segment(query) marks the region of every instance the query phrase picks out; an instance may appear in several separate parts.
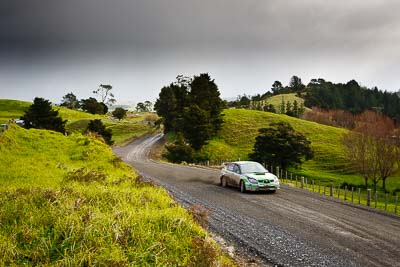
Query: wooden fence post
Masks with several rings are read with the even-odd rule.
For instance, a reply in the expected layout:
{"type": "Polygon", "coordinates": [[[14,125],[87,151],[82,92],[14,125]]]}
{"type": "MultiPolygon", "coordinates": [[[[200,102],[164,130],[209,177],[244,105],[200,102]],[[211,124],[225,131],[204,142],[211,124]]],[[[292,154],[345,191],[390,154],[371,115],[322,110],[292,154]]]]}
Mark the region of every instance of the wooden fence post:
{"type": "Polygon", "coordinates": [[[347,186],[345,186],[344,199],[345,200],[347,200],[347,186]]]}
{"type": "Polygon", "coordinates": [[[312,180],[312,192],[314,192],[314,180],[312,180]]]}
{"type": "Polygon", "coordinates": [[[308,182],[306,177],[305,179],[305,187],[307,190],[308,186],[308,182]]]}
{"type": "Polygon", "coordinates": [[[352,192],[351,197],[352,201],[351,199],[352,203],[354,203],[354,187],[352,187],[351,190],[352,192]]]}
{"type": "Polygon", "coordinates": [[[396,194],[395,208],[395,214],[397,214],[398,198],[398,195],[396,194]]]}
{"type": "Polygon", "coordinates": [[[387,205],[388,197],[388,193],[386,193],[385,196],[385,212],[387,209],[387,205]]]}
{"type": "Polygon", "coordinates": [[[361,202],[361,188],[358,188],[358,203],[360,206],[361,202]]]}
{"type": "Polygon", "coordinates": [[[277,165],[276,170],[276,175],[278,178],[279,180],[280,178],[279,165],[278,167],[277,165]]]}
{"type": "Polygon", "coordinates": [[[377,208],[377,203],[378,193],[379,192],[375,191],[375,208],[377,208]]]}
{"type": "Polygon", "coordinates": [[[340,197],[340,185],[338,185],[338,189],[337,196],[338,200],[340,197]]]}
{"type": "Polygon", "coordinates": [[[330,188],[330,196],[333,197],[333,184],[331,181],[330,188]]]}
{"type": "Polygon", "coordinates": [[[326,185],[324,185],[324,195],[326,195],[326,185]]]}
{"type": "Polygon", "coordinates": [[[304,176],[302,176],[301,179],[301,188],[304,189],[304,176]]]}
{"type": "Polygon", "coordinates": [[[370,206],[371,200],[371,189],[367,189],[367,206],[370,206]]]}
{"type": "Polygon", "coordinates": [[[293,181],[292,173],[290,173],[290,180],[293,181]]]}
{"type": "Polygon", "coordinates": [[[320,180],[318,180],[318,192],[320,195],[320,180]]]}

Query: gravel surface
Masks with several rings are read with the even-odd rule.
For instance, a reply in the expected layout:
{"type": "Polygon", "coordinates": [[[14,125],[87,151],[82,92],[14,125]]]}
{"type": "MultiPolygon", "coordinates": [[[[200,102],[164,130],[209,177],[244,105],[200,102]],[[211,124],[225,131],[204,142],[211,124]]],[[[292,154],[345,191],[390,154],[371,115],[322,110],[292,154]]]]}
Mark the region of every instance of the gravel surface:
{"type": "Polygon", "coordinates": [[[166,188],[180,204],[187,208],[196,204],[200,205],[209,211],[209,231],[224,238],[227,243],[235,248],[236,254],[242,255],[266,266],[400,266],[400,217],[352,205],[303,190],[283,185],[281,190],[274,194],[266,193],[257,193],[241,194],[236,188],[223,188],[219,186],[219,171],[208,169],[160,163],[150,160],[148,156],[151,148],[163,135],[142,137],[127,146],[113,150],[125,161],[133,166],[145,177],[166,188]]]}

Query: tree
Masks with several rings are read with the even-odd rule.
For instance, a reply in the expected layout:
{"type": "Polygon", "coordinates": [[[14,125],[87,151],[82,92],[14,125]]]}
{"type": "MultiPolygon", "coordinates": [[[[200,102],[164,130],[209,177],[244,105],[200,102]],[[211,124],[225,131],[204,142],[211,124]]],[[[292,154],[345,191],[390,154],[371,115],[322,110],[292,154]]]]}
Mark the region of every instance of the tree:
{"type": "Polygon", "coordinates": [[[112,113],[113,116],[120,120],[126,117],[127,112],[128,111],[120,107],[117,107],[112,113]]]}
{"type": "Polygon", "coordinates": [[[60,105],[61,106],[67,107],[67,108],[75,110],[79,108],[80,106],[79,101],[75,95],[71,92],[72,93],[69,93],[64,96],[63,97],[62,101],[60,105]]]}
{"type": "Polygon", "coordinates": [[[290,80],[289,86],[291,89],[291,91],[296,93],[304,91],[305,87],[301,80],[298,76],[293,76],[290,80]]]}
{"type": "Polygon", "coordinates": [[[178,135],[176,140],[174,144],[170,145],[166,145],[166,149],[167,151],[163,156],[173,163],[192,162],[194,161],[194,151],[192,147],[188,144],[187,144],[182,136],[183,135],[178,135]]]}
{"type": "Polygon", "coordinates": [[[101,136],[104,140],[106,144],[111,145],[114,143],[111,139],[112,139],[112,130],[110,129],[106,129],[106,127],[105,127],[100,119],[96,119],[90,121],[86,130],[86,133],[96,133],[101,136]]]}
{"type": "Polygon", "coordinates": [[[207,112],[209,117],[209,121],[212,131],[212,135],[215,135],[219,130],[223,122],[223,117],[222,112],[224,105],[222,100],[217,86],[211,78],[208,73],[203,73],[198,76],[194,76],[190,88],[189,96],[191,104],[195,104],[201,109],[207,112]]]}
{"type": "Polygon", "coordinates": [[[274,95],[280,94],[283,88],[283,86],[281,82],[280,81],[276,81],[272,84],[272,88],[271,89],[274,95]]]}
{"type": "Polygon", "coordinates": [[[185,127],[182,129],[184,138],[188,141],[192,148],[196,150],[200,150],[202,146],[204,146],[211,137],[212,135],[212,126],[209,122],[210,118],[208,112],[202,109],[196,104],[192,104],[192,105],[184,110],[184,123],[185,127]]]}
{"type": "Polygon", "coordinates": [[[108,111],[108,107],[103,103],[99,103],[95,98],[90,97],[90,98],[81,100],[81,108],[85,111],[92,114],[104,114],[108,111]]]}
{"type": "Polygon", "coordinates": [[[148,111],[146,105],[142,102],[138,102],[140,103],[137,103],[136,107],[136,111],[141,112],[146,112],[148,111]]]}
{"type": "Polygon", "coordinates": [[[249,154],[249,158],[257,162],[272,164],[275,166],[279,166],[284,169],[290,166],[301,164],[305,160],[310,160],[313,156],[313,152],[310,146],[311,142],[303,135],[297,132],[286,122],[281,122],[277,123],[273,123],[267,128],[263,128],[259,130],[259,134],[256,138],[256,141],[254,146],[253,153],[249,154]]]}
{"type": "Polygon", "coordinates": [[[275,113],[276,113],[276,110],[274,105],[273,104],[269,104],[265,106],[264,107],[264,111],[275,113]]]}
{"type": "Polygon", "coordinates": [[[239,95],[238,97],[238,101],[239,107],[248,108],[250,104],[251,101],[249,97],[245,94],[242,95],[244,96],[239,95]]]}
{"type": "Polygon", "coordinates": [[[65,134],[65,125],[67,121],[62,119],[59,115],[58,111],[52,109],[51,102],[42,98],[36,97],[33,103],[21,118],[24,122],[24,127],[28,129],[32,128],[52,130],[60,132],[65,134]]]}
{"type": "Polygon", "coordinates": [[[153,106],[152,102],[148,101],[145,101],[144,104],[146,108],[147,112],[151,112],[153,108],[153,106]]]}
{"type": "Polygon", "coordinates": [[[374,190],[377,191],[377,184],[381,179],[383,188],[386,192],[386,179],[398,170],[398,164],[396,164],[400,159],[399,147],[398,147],[394,122],[390,118],[372,111],[367,111],[357,116],[357,124],[353,131],[344,136],[344,144],[346,148],[348,158],[355,170],[361,174],[364,178],[366,186],[368,186],[368,179],[372,181],[374,186],[374,190]]]}
{"type": "Polygon", "coordinates": [[[115,103],[116,101],[114,97],[113,93],[111,93],[112,87],[111,85],[100,84],[98,88],[92,92],[99,97],[100,97],[100,102],[105,104],[106,105],[111,105],[115,103]]]}

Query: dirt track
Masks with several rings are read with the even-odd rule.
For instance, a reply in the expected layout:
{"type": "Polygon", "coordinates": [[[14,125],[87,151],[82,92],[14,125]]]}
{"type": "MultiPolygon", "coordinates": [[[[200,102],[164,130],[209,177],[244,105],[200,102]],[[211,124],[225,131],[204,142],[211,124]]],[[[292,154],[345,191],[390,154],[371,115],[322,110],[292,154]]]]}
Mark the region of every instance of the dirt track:
{"type": "Polygon", "coordinates": [[[125,147],[114,149],[115,153],[122,157],[124,161],[130,164],[144,176],[165,187],[183,206],[188,207],[194,204],[199,204],[210,210],[210,230],[222,237],[235,246],[239,253],[252,255],[266,265],[303,266],[400,266],[400,216],[384,214],[338,201],[334,201],[327,197],[284,185],[276,194],[256,193],[242,194],[236,189],[218,187],[219,177],[219,171],[192,167],[164,164],[147,159],[151,148],[161,135],[144,137],[125,147]]]}

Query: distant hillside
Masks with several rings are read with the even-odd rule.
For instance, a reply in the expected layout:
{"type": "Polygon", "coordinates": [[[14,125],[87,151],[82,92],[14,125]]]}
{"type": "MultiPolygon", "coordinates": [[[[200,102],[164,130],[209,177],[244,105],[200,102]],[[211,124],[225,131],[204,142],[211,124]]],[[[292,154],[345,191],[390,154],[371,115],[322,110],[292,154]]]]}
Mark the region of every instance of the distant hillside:
{"type": "Polygon", "coordinates": [[[297,97],[295,93],[291,93],[287,94],[281,94],[272,96],[264,100],[258,101],[251,101],[250,105],[252,109],[256,109],[257,106],[261,106],[261,107],[272,104],[275,108],[275,109],[279,114],[280,106],[283,100],[286,106],[286,103],[289,102],[292,104],[296,100],[299,106],[303,104],[304,106],[304,99],[297,97]]]}
{"type": "Polygon", "coordinates": [[[0,99],[0,123],[5,123],[11,119],[19,119],[29,107],[32,103],[31,102],[15,100],[4,99],[0,99]]]}
{"type": "MultiPolygon", "coordinates": [[[[113,137],[112,139],[115,143],[115,145],[123,145],[142,135],[152,131],[155,129],[143,121],[145,118],[145,114],[128,118],[120,121],[111,119],[106,115],[95,115],[82,111],[69,109],[65,107],[61,107],[55,106],[54,109],[59,111],[59,115],[65,120],[67,120],[66,128],[69,133],[77,132],[82,133],[87,127],[90,120],[97,119],[101,119],[105,125],[113,131],[113,137]]],[[[16,100],[0,99],[0,123],[5,123],[12,119],[17,119],[22,116],[32,103],[23,101],[16,100]]]]}
{"type": "MultiPolygon", "coordinates": [[[[210,141],[208,145],[203,148],[203,153],[207,155],[212,159],[232,160],[243,159],[248,159],[248,154],[252,151],[259,128],[267,127],[270,123],[283,121],[290,123],[295,130],[304,134],[312,143],[311,145],[315,153],[315,158],[303,164],[302,170],[297,173],[326,181],[337,180],[362,184],[362,178],[349,173],[342,139],[343,134],[348,133],[345,129],[328,126],[283,115],[260,111],[241,109],[228,109],[224,111],[224,123],[222,129],[217,137],[210,141]]],[[[400,189],[400,179],[390,179],[391,186],[398,186],[400,189]]]]}

